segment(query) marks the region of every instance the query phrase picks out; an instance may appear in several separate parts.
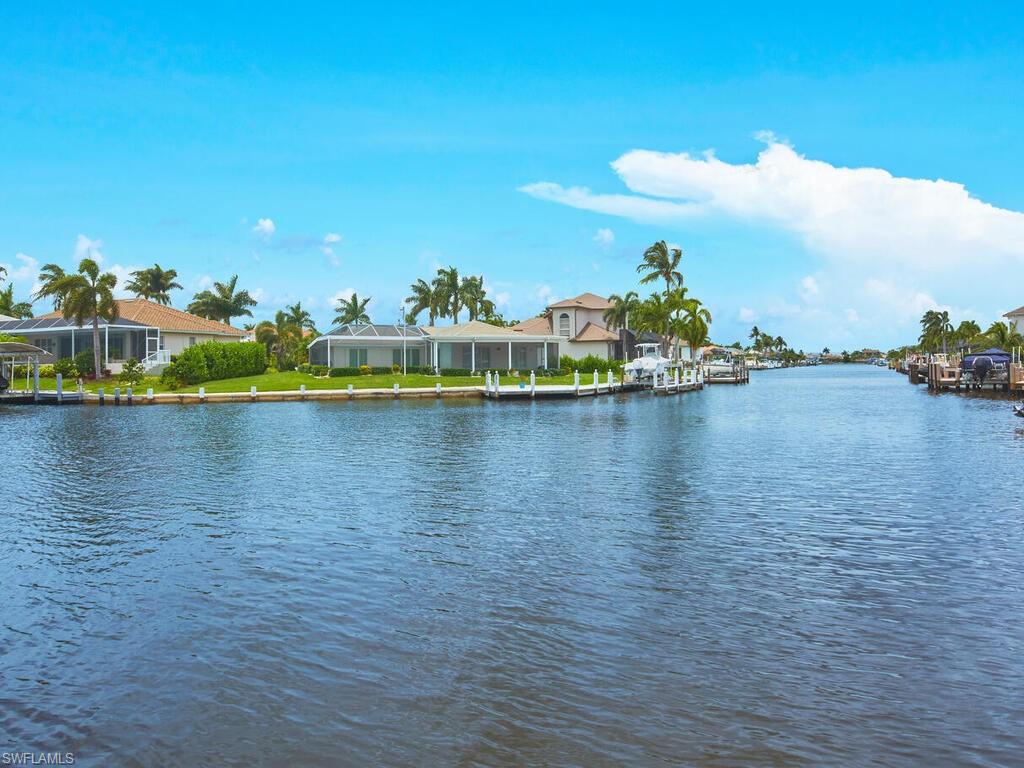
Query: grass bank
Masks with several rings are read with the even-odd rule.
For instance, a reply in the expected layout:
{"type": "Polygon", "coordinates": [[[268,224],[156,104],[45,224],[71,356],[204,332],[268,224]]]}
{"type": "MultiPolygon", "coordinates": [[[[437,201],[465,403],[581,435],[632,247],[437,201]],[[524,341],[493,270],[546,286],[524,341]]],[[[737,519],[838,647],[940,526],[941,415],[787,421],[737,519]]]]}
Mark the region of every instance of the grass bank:
{"type": "MultiPolygon", "coordinates": [[[[158,378],[149,378],[133,388],[136,393],[144,393],[149,387],[156,393],[173,392],[196,393],[201,385],[209,393],[248,392],[253,385],[260,391],[297,391],[304,384],[308,390],[346,389],[349,384],[358,389],[392,388],[396,382],[403,388],[432,388],[438,383],[445,387],[483,386],[484,376],[444,376],[438,377],[418,374],[400,375],[377,375],[323,378],[318,378],[306,373],[274,371],[260,375],[212,381],[173,390],[162,384],[158,378]]],[[[116,386],[126,387],[114,378],[97,381],[85,381],[85,390],[95,392],[101,387],[110,394],[116,386]]],[[[573,376],[538,378],[537,384],[565,384],[573,382],[573,376]]],[[[56,390],[56,378],[40,378],[40,388],[46,390],[56,390]]],[[[528,382],[529,376],[517,377],[502,376],[502,384],[514,384],[521,380],[528,382]]],[[[65,381],[65,390],[75,389],[75,381],[65,381]]],[[[590,375],[584,374],[580,376],[583,383],[588,383],[591,379],[590,375]]]]}

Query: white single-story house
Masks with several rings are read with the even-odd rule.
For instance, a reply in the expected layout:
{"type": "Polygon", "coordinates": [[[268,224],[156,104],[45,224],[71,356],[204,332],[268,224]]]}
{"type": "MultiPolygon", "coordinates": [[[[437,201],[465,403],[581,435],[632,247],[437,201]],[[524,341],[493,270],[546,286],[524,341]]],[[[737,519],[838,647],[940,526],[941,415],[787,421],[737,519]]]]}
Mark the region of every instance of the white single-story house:
{"type": "Polygon", "coordinates": [[[548,334],[557,336],[559,340],[559,356],[567,355],[577,360],[591,355],[604,359],[626,359],[632,351],[627,348],[632,340],[632,333],[608,329],[603,313],[612,306],[607,299],[592,293],[584,293],[576,297],[551,304],[541,316],[529,319],[514,326],[512,330],[526,334],[548,334]]]}
{"type": "Polygon", "coordinates": [[[310,364],[325,365],[331,368],[355,368],[365,365],[371,367],[388,367],[402,364],[402,351],[405,350],[406,366],[411,367],[432,366],[431,348],[423,330],[417,326],[378,324],[350,324],[339,326],[316,338],[308,347],[310,364]]]}
{"type": "Polygon", "coordinates": [[[436,370],[458,368],[472,371],[517,369],[526,370],[558,366],[558,337],[547,334],[526,334],[480,321],[471,321],[453,326],[413,326],[370,324],[355,324],[340,326],[319,337],[309,345],[310,363],[336,368],[361,366],[382,367],[401,365],[403,348],[407,367],[431,367],[436,370]]]}
{"type": "Polygon", "coordinates": [[[1016,331],[1024,333],[1024,305],[1003,315],[1016,331]]]}
{"type": "MultiPolygon", "coordinates": [[[[135,358],[142,362],[148,371],[155,372],[170,362],[171,357],[196,344],[208,341],[235,342],[242,340],[245,334],[243,330],[143,299],[117,300],[118,318],[110,323],[103,319],[99,320],[101,350],[105,369],[118,374],[127,358],[135,358]]],[[[80,327],[65,319],[57,311],[35,318],[0,322],[0,332],[22,337],[47,353],[41,362],[47,364],[62,358],[73,357],[84,349],[93,349],[93,332],[91,320],[80,327]]]]}

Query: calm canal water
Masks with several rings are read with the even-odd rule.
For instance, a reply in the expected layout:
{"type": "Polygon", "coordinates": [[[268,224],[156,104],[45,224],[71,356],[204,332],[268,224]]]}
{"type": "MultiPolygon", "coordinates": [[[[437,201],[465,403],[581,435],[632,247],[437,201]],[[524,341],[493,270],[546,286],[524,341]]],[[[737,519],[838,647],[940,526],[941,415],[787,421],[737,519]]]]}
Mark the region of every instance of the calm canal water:
{"type": "Polygon", "coordinates": [[[720,387],[677,398],[635,397],[531,404],[445,401],[134,408],[0,408],[0,542],[0,750],[73,751],[78,765],[229,764],[268,765],[686,764],[691,765],[1019,765],[1024,747],[1024,518],[1021,502],[1024,427],[1004,401],[929,395],[894,373],[860,366],[757,372],[750,387],[720,387]]]}

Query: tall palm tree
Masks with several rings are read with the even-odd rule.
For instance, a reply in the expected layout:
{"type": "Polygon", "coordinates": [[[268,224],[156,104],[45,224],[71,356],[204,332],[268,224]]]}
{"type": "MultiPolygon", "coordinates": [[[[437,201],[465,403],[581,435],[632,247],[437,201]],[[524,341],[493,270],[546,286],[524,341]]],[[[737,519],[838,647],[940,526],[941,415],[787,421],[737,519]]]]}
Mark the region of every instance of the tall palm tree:
{"type": "Polygon", "coordinates": [[[340,298],[334,310],[338,313],[333,322],[336,325],[359,324],[369,324],[372,322],[366,311],[367,305],[372,300],[372,296],[361,300],[354,291],[349,299],[340,298]]]}
{"type": "Polygon", "coordinates": [[[33,317],[33,313],[31,303],[27,302],[15,302],[13,298],[13,291],[14,287],[13,283],[9,283],[6,289],[0,289],[0,315],[5,315],[19,319],[33,317]]]}
{"type": "Polygon", "coordinates": [[[682,317],[683,322],[682,337],[688,344],[690,348],[691,361],[695,359],[697,349],[707,343],[708,330],[712,322],[712,317],[710,312],[699,299],[690,298],[685,300],[682,317]]]}
{"type": "Polygon", "coordinates": [[[750,332],[749,337],[754,343],[755,347],[761,335],[760,329],[756,325],[752,327],[750,332]]]}
{"type": "Polygon", "coordinates": [[[192,302],[188,306],[187,311],[191,313],[230,325],[232,317],[253,316],[250,307],[256,306],[257,302],[253,299],[247,290],[237,290],[238,275],[233,275],[227,283],[214,282],[213,291],[205,290],[195,295],[192,302]]]}
{"type": "Polygon", "coordinates": [[[608,300],[611,306],[605,309],[602,316],[608,328],[612,330],[623,329],[629,330],[631,314],[634,318],[640,305],[639,295],[634,291],[628,291],[624,295],[612,294],[608,300]]]}
{"type": "Polygon", "coordinates": [[[495,308],[493,302],[487,299],[482,276],[469,276],[462,279],[460,285],[460,294],[463,302],[469,313],[469,321],[477,320],[482,316],[492,316],[495,308]]]}
{"type": "Polygon", "coordinates": [[[158,263],[152,267],[132,272],[132,279],[124,288],[142,298],[166,305],[171,303],[169,292],[174,289],[182,289],[182,285],[176,281],[177,273],[175,269],[163,270],[158,263]]]}
{"type": "Polygon", "coordinates": [[[438,269],[437,274],[433,281],[433,285],[438,292],[438,299],[442,317],[452,317],[453,323],[458,324],[458,317],[463,306],[462,287],[457,268],[451,266],[447,269],[438,269]]]}
{"type": "Polygon", "coordinates": [[[787,344],[783,337],[777,336],[774,341],[775,348],[781,351],[786,350],[787,344]]]}
{"type": "Polygon", "coordinates": [[[664,280],[666,285],[666,291],[670,291],[674,285],[682,285],[683,277],[678,268],[681,262],[682,252],[679,248],[670,248],[663,239],[655,243],[645,250],[641,264],[637,268],[638,273],[648,273],[640,280],[640,284],[647,284],[659,280],[664,280]]]}
{"type": "Polygon", "coordinates": [[[275,316],[274,322],[264,321],[258,324],[255,329],[255,339],[266,345],[268,353],[275,357],[278,370],[280,370],[283,363],[299,344],[302,338],[302,326],[294,321],[290,312],[278,311],[275,316]]]}
{"type": "Polygon", "coordinates": [[[954,332],[953,337],[956,342],[967,343],[972,339],[981,334],[981,329],[977,322],[969,320],[964,320],[959,324],[954,332]]]}
{"type": "Polygon", "coordinates": [[[7,270],[4,266],[0,266],[0,282],[2,282],[4,278],[5,278],[7,274],[7,270]]]}
{"type": "Polygon", "coordinates": [[[40,287],[34,296],[35,300],[46,298],[52,299],[54,310],[58,312],[62,310],[64,298],[59,289],[66,275],[65,271],[58,264],[48,263],[41,268],[39,276],[40,287]]]}
{"type": "Polygon", "coordinates": [[[102,370],[100,344],[99,321],[101,317],[109,323],[118,318],[118,308],[113,296],[113,291],[118,281],[113,273],[101,273],[99,266],[93,259],[85,258],[80,262],[77,273],[66,274],[54,287],[54,295],[62,297],[62,306],[61,313],[65,320],[73,320],[80,328],[88,318],[92,320],[95,377],[99,378],[102,370]]]}
{"type": "Polygon", "coordinates": [[[285,314],[287,321],[301,329],[316,331],[315,323],[310,313],[301,307],[301,302],[297,302],[296,304],[285,307],[285,314]]]}
{"type": "Polygon", "coordinates": [[[443,303],[440,299],[440,293],[435,286],[428,283],[424,279],[419,279],[410,286],[411,294],[405,301],[411,306],[407,313],[407,321],[412,324],[416,323],[418,317],[425,309],[428,313],[430,327],[434,326],[443,303]]]}

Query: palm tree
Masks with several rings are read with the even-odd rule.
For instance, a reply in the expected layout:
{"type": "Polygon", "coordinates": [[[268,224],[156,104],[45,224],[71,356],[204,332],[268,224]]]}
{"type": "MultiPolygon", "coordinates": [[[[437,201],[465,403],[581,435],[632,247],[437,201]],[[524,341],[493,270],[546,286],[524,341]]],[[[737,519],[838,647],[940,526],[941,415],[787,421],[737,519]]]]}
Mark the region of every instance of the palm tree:
{"type": "Polygon", "coordinates": [[[256,340],[266,345],[268,353],[275,356],[278,371],[290,353],[291,354],[302,338],[302,326],[294,322],[290,312],[277,311],[274,322],[264,321],[258,324],[255,329],[256,340]]]}
{"type": "Polygon", "coordinates": [[[479,276],[469,276],[462,279],[460,285],[460,296],[469,313],[469,321],[477,320],[482,316],[491,316],[494,311],[494,304],[486,298],[486,293],[483,283],[483,275],[479,276]]]}
{"type": "Polygon", "coordinates": [[[205,290],[195,295],[192,302],[188,306],[187,311],[197,315],[222,322],[229,325],[232,318],[243,316],[253,316],[250,307],[256,306],[257,302],[252,298],[247,290],[236,291],[238,275],[233,275],[227,283],[214,282],[213,291],[205,290]]]}
{"type": "Polygon", "coordinates": [[[783,351],[787,348],[787,344],[783,337],[778,336],[774,338],[774,343],[776,350],[783,351]]]}
{"type": "Polygon", "coordinates": [[[100,273],[99,265],[93,259],[85,258],[80,262],[77,273],[68,274],[53,286],[53,295],[62,297],[62,315],[65,320],[73,320],[77,326],[82,327],[86,319],[92,319],[95,377],[99,378],[102,370],[100,344],[99,318],[104,318],[109,324],[118,318],[118,307],[112,293],[118,281],[113,273],[100,273]]]}
{"type": "Polygon", "coordinates": [[[608,300],[611,306],[603,311],[603,318],[610,330],[622,329],[629,330],[630,318],[631,314],[635,317],[640,301],[638,295],[635,291],[628,291],[622,296],[613,293],[608,300]]]}
{"type": "Polygon", "coordinates": [[[13,298],[13,291],[14,287],[13,283],[9,283],[6,289],[0,290],[0,315],[5,315],[19,319],[33,317],[32,307],[30,302],[15,302],[13,298]]]}
{"type": "Polygon", "coordinates": [[[992,346],[1005,350],[1009,350],[1015,347],[1024,346],[1024,337],[1015,328],[1011,323],[995,322],[984,332],[988,342],[992,346]]]}
{"type": "Polygon", "coordinates": [[[666,291],[670,291],[674,285],[681,285],[683,281],[683,275],[678,270],[683,252],[678,248],[670,248],[664,240],[655,243],[645,250],[641,264],[637,268],[638,273],[648,272],[640,281],[641,284],[647,284],[660,279],[665,281],[666,291]]]}
{"type": "Polygon", "coordinates": [[[0,266],[0,282],[2,282],[4,278],[5,278],[7,274],[7,270],[4,266],[0,266]]]}
{"type": "Polygon", "coordinates": [[[981,329],[977,322],[969,320],[965,320],[958,325],[953,335],[956,342],[966,343],[977,336],[981,334],[981,329]]]}
{"type": "Polygon", "coordinates": [[[662,336],[662,354],[669,352],[667,348],[670,322],[675,308],[672,302],[664,298],[661,294],[655,293],[641,303],[636,314],[636,330],[653,332],[662,336]]]}
{"type": "Polygon", "coordinates": [[[285,314],[288,321],[299,328],[314,331],[316,330],[314,321],[310,313],[301,307],[301,302],[297,302],[296,304],[285,307],[285,314]]]}
{"type": "Polygon", "coordinates": [[[166,305],[171,303],[169,292],[174,289],[182,289],[182,285],[176,281],[177,273],[175,269],[163,270],[157,263],[153,267],[132,272],[132,279],[124,288],[142,298],[166,305]]]}
{"type": "Polygon", "coordinates": [[[39,276],[40,287],[34,296],[36,300],[44,298],[52,298],[54,310],[58,312],[62,310],[64,298],[60,292],[59,287],[66,276],[65,271],[58,265],[50,262],[42,267],[39,276]]]}
{"type": "Polygon", "coordinates": [[[360,324],[369,324],[372,322],[366,311],[367,305],[372,300],[372,296],[365,299],[360,299],[354,291],[349,299],[340,298],[334,310],[338,313],[333,322],[337,325],[360,324]]]}
{"type": "Polygon", "coordinates": [[[761,333],[760,329],[756,325],[752,327],[749,337],[753,341],[755,346],[756,346],[759,339],[760,339],[761,333]]]}
{"type": "Polygon", "coordinates": [[[453,324],[458,324],[458,317],[461,310],[464,305],[461,290],[462,286],[457,269],[451,265],[448,269],[438,269],[433,285],[438,292],[438,300],[441,310],[440,315],[453,318],[453,324]]]}
{"type": "Polygon", "coordinates": [[[433,327],[442,305],[440,298],[440,292],[433,286],[421,278],[415,283],[410,286],[411,294],[406,300],[411,306],[407,313],[407,322],[415,324],[418,316],[425,310],[429,312],[429,326],[433,327]]]}

